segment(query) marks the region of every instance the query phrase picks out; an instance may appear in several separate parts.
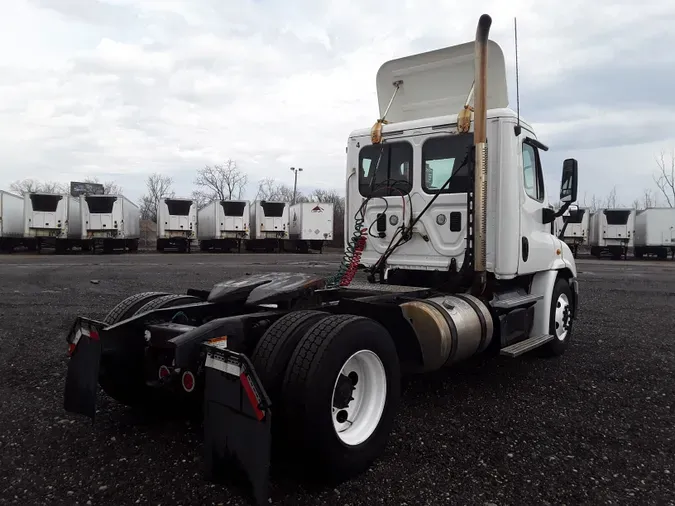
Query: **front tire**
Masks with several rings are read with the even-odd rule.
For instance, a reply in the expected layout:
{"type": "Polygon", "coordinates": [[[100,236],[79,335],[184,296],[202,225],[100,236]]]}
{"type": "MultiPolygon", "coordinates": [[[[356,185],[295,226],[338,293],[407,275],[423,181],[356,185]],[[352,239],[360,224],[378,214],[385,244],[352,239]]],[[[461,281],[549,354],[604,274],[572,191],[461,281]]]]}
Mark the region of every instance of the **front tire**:
{"type": "Polygon", "coordinates": [[[559,277],[555,283],[551,300],[549,328],[549,332],[555,338],[540,348],[544,356],[559,356],[563,354],[568,346],[572,335],[573,320],[575,315],[573,313],[573,297],[571,288],[569,283],[565,278],[559,277]]]}
{"type": "Polygon", "coordinates": [[[322,320],[310,328],[298,345],[287,368],[283,388],[282,415],[288,436],[306,469],[314,476],[341,481],[364,471],[384,452],[399,403],[401,374],[399,361],[393,339],[382,325],[368,318],[350,315],[333,315],[322,320]]]}

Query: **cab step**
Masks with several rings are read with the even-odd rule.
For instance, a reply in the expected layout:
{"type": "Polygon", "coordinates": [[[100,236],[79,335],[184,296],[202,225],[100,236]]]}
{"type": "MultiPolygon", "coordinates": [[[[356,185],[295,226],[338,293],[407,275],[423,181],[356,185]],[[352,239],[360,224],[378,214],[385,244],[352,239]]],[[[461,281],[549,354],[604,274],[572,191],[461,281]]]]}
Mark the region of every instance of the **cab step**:
{"type": "Polygon", "coordinates": [[[545,335],[535,336],[506,347],[500,350],[500,355],[502,355],[514,358],[519,356],[541,346],[554,339],[554,335],[545,335]]]}
{"type": "Polygon", "coordinates": [[[526,307],[534,304],[543,298],[543,295],[535,294],[525,294],[517,292],[509,292],[498,295],[491,303],[492,307],[495,309],[509,310],[526,307]]]}

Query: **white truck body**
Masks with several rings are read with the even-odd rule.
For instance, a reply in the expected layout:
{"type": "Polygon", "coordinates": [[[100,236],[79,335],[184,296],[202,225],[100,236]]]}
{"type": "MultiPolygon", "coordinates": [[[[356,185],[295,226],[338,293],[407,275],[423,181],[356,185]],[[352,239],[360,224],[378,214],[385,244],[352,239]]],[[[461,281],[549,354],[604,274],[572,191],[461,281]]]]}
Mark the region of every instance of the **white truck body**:
{"type": "Polygon", "coordinates": [[[651,247],[656,247],[663,246],[668,247],[675,246],[675,208],[650,208],[636,212],[635,221],[634,247],[641,247],[646,246],[651,247]]]}
{"type": "Polygon", "coordinates": [[[186,198],[165,198],[160,200],[157,212],[157,239],[164,239],[181,238],[190,239],[195,238],[197,234],[197,210],[196,205],[192,199],[186,198]]]}
{"type": "Polygon", "coordinates": [[[41,238],[62,239],[67,238],[68,204],[68,194],[56,194],[35,192],[35,193],[24,193],[24,238],[41,238]]]}
{"type": "Polygon", "coordinates": [[[563,236],[563,240],[569,244],[581,244],[588,240],[589,230],[589,220],[590,216],[588,208],[579,208],[575,210],[568,210],[562,218],[567,220],[567,222],[563,236]]]}
{"type": "Polygon", "coordinates": [[[667,258],[669,250],[675,257],[675,208],[650,208],[636,212],[635,216],[634,249],[634,255],[639,258],[647,254],[654,254],[661,258],[667,258]]]}
{"type": "Polygon", "coordinates": [[[290,207],[289,214],[290,221],[289,228],[289,236],[291,240],[310,241],[330,241],[333,237],[334,209],[334,204],[330,203],[298,203],[290,207]]]}
{"type": "Polygon", "coordinates": [[[81,239],[85,240],[98,239],[140,239],[140,208],[134,203],[122,195],[81,195],[80,199],[81,213],[81,239]]]}
{"type": "MultiPolygon", "coordinates": [[[[529,294],[516,297],[542,297],[535,305],[531,336],[555,334],[550,325],[551,303],[568,304],[558,299],[554,286],[559,279],[576,280],[577,272],[573,251],[553,234],[555,212],[548,207],[540,152],[549,149],[539,141],[532,126],[509,107],[504,56],[500,46],[488,39],[483,47],[487,57],[485,82],[480,77],[482,66],[477,62],[478,41],[388,61],[377,72],[377,89],[380,114],[388,122],[353,131],[347,141],[346,180],[345,255],[351,259],[356,243],[352,238],[357,232],[365,243],[360,252],[359,264],[367,270],[370,278],[393,284],[422,286],[441,275],[451,283],[468,258],[480,284],[489,277],[504,283],[533,274],[529,294]],[[474,144],[477,152],[476,167],[485,167],[485,173],[476,175],[474,184],[465,161],[474,144]],[[485,230],[474,221],[471,250],[467,251],[470,212],[468,206],[469,192],[475,196],[471,214],[485,224],[485,230]],[[467,123],[467,99],[477,103],[479,96],[484,109],[477,108],[467,123]],[[401,234],[402,224],[406,224],[406,238],[401,234]],[[480,82],[490,83],[484,89],[480,82]]],[[[568,206],[576,200],[577,160],[569,159],[564,162],[560,194],[568,206]]],[[[526,346],[536,346],[534,336],[526,346]]],[[[570,281],[577,293],[576,281],[570,281]]]]}
{"type": "Polygon", "coordinates": [[[24,235],[24,200],[22,197],[6,191],[0,190],[0,238],[5,239],[21,239],[24,235]]]}
{"type": "Polygon", "coordinates": [[[283,239],[288,238],[289,206],[287,202],[275,201],[265,201],[259,200],[253,202],[250,208],[250,236],[251,240],[277,239],[283,239]]]}
{"type": "Polygon", "coordinates": [[[198,215],[199,219],[198,237],[200,240],[207,240],[234,239],[245,238],[248,233],[250,226],[250,221],[249,202],[242,200],[217,200],[211,202],[199,211],[198,215]]]}
{"type": "Polygon", "coordinates": [[[613,209],[598,209],[590,218],[590,238],[589,243],[591,247],[597,247],[602,248],[618,246],[624,246],[629,247],[633,245],[634,229],[635,209],[629,208],[615,208],[613,209]]]}

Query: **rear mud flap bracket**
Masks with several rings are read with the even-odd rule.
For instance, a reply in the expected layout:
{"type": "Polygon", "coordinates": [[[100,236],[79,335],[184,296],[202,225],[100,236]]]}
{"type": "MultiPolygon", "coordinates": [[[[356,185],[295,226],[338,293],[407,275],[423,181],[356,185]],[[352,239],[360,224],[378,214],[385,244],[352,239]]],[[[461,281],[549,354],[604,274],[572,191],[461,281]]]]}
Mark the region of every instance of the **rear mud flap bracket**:
{"type": "Polygon", "coordinates": [[[225,476],[232,477],[243,472],[251,486],[256,503],[260,505],[268,503],[269,489],[269,473],[271,453],[271,404],[248,358],[244,355],[206,343],[204,418],[204,443],[205,477],[211,481],[218,481],[225,476]]]}

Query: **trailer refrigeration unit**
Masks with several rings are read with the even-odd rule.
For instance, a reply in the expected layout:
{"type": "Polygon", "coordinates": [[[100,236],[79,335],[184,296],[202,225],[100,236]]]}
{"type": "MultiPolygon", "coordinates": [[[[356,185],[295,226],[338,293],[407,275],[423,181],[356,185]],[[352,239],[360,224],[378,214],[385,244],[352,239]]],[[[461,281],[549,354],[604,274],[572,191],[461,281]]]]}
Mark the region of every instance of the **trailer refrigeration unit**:
{"type": "Polygon", "coordinates": [[[324,243],[333,239],[334,207],[333,203],[300,203],[290,206],[289,213],[289,239],[284,241],[284,250],[291,251],[299,251],[305,253],[312,249],[322,252],[324,243]]]}
{"type": "Polygon", "coordinates": [[[67,239],[68,205],[68,194],[62,194],[32,192],[26,192],[23,197],[24,237],[25,241],[35,241],[38,252],[45,246],[53,248],[58,252],[64,251],[67,239]]]}
{"type": "Polygon", "coordinates": [[[24,200],[22,197],[0,189],[0,251],[8,252],[12,252],[15,247],[24,245],[24,200]]]}
{"type": "Polygon", "coordinates": [[[65,386],[65,410],[95,416],[97,384],[116,401],[133,406],[170,405],[180,409],[191,402],[204,416],[204,467],[208,479],[219,480],[227,464],[237,462],[251,482],[257,503],[267,504],[269,460],[320,475],[342,480],[364,471],[384,451],[401,399],[401,371],[420,372],[439,370],[482,352],[517,357],[532,350],[547,356],[559,356],[569,346],[578,304],[577,268],[570,248],[551,233],[551,223],[576,200],[578,169],[574,158],[563,162],[559,212],[547,207],[540,153],[548,148],[537,139],[533,128],[508,107],[505,64],[501,47],[487,38],[492,18],[482,15],[473,42],[386,62],[376,75],[381,118],[370,128],[354,131],[347,139],[346,172],[346,230],[352,230],[341,267],[331,278],[304,273],[271,272],[223,281],[206,290],[191,289],[184,295],[155,292],[138,293],[118,303],[102,321],[77,316],[66,341],[71,355],[65,386]],[[360,265],[367,281],[351,282],[360,265]],[[433,168],[433,178],[425,178],[424,163],[433,168]]]}
{"type": "Polygon", "coordinates": [[[563,217],[559,217],[560,229],[557,234],[572,250],[575,258],[577,257],[578,247],[588,241],[589,231],[589,210],[585,208],[568,209],[563,217]],[[562,224],[565,219],[566,225],[562,224]]]}
{"type": "Polygon", "coordinates": [[[250,237],[247,241],[246,248],[250,251],[258,249],[263,249],[268,252],[276,251],[280,251],[283,245],[282,241],[288,238],[289,210],[288,202],[259,200],[253,202],[250,207],[250,237]]]}
{"type": "Polygon", "coordinates": [[[199,229],[198,234],[201,251],[207,251],[212,249],[221,250],[230,250],[235,247],[240,253],[242,243],[249,235],[250,214],[248,201],[242,200],[217,200],[210,203],[198,212],[199,229]]]}
{"type": "Polygon", "coordinates": [[[633,246],[633,237],[635,213],[635,209],[629,208],[616,208],[612,209],[600,209],[591,215],[590,220],[589,243],[591,250],[591,255],[600,258],[604,252],[608,253],[615,259],[626,258],[628,250],[633,246]]]}
{"type": "Polygon", "coordinates": [[[636,212],[635,217],[635,226],[633,251],[636,258],[642,258],[646,255],[653,255],[661,259],[667,258],[669,251],[674,259],[675,257],[675,208],[650,208],[636,212]]]}
{"type": "Polygon", "coordinates": [[[167,248],[175,248],[182,252],[190,252],[192,242],[197,236],[197,209],[196,205],[192,199],[182,198],[164,198],[159,201],[157,212],[157,251],[163,251],[167,248]]]}
{"type": "Polygon", "coordinates": [[[89,194],[80,196],[81,216],[81,240],[89,242],[93,251],[100,248],[105,252],[110,252],[115,249],[123,249],[127,248],[131,251],[137,251],[140,235],[140,210],[137,205],[122,195],[95,195],[89,194]]]}

